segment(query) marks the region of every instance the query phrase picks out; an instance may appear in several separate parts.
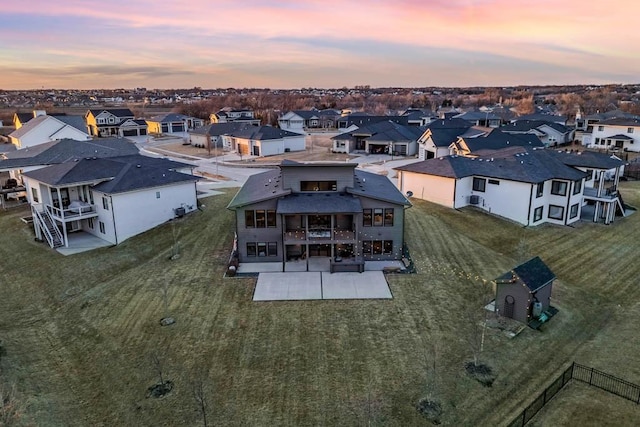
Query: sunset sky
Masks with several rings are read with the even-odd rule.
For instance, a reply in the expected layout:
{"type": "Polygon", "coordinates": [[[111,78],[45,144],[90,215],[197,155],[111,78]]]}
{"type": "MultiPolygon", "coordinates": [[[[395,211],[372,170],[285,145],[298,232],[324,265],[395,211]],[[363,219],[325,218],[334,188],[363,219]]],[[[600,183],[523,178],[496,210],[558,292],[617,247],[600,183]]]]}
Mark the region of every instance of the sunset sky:
{"type": "Polygon", "coordinates": [[[640,34],[635,23],[640,13],[640,2],[624,0],[597,1],[573,0],[366,0],[231,1],[179,0],[112,0],[101,2],[78,0],[0,0],[0,89],[75,88],[180,88],[259,87],[282,88],[315,87],[322,88],[364,85],[375,87],[466,86],[507,86],[525,84],[591,84],[640,82],[640,34]]]}

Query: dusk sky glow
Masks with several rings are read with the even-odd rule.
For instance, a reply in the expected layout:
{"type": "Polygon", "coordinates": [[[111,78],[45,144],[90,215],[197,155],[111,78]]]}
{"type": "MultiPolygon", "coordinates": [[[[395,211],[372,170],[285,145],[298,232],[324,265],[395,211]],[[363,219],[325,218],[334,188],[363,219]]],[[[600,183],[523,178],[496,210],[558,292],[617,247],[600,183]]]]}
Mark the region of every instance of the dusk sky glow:
{"type": "Polygon", "coordinates": [[[640,3],[620,0],[597,2],[570,0],[450,0],[340,1],[300,0],[296,1],[112,0],[105,2],[78,0],[30,0],[23,2],[0,0],[0,89],[79,88],[183,88],[258,87],[281,88],[317,87],[322,88],[364,85],[375,87],[474,86],[640,83],[640,31],[635,30],[634,17],[640,13],[640,3]]]}

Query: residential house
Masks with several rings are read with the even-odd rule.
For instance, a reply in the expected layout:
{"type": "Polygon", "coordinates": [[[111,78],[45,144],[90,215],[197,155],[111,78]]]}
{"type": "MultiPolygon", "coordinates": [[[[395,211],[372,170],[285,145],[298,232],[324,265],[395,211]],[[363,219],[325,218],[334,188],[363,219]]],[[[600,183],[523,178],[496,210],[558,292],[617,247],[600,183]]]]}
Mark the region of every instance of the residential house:
{"type": "Polygon", "coordinates": [[[148,126],[145,120],[135,118],[133,112],[127,108],[122,108],[118,109],[91,109],[85,114],[85,118],[87,126],[91,135],[97,137],[121,137],[142,136],[147,135],[148,130],[148,126]]]}
{"type": "Polygon", "coordinates": [[[489,155],[499,150],[516,146],[523,147],[527,149],[531,149],[544,148],[544,145],[536,135],[527,133],[521,134],[510,134],[502,132],[500,129],[495,129],[490,132],[479,135],[474,134],[469,137],[464,135],[458,138],[455,142],[450,145],[450,154],[464,156],[473,157],[489,155]]]}
{"type": "Polygon", "coordinates": [[[496,288],[495,309],[497,314],[504,317],[511,318],[536,328],[558,312],[558,310],[551,306],[551,299],[553,283],[556,277],[546,264],[537,256],[519,265],[495,279],[496,288]]]}
{"type": "Polygon", "coordinates": [[[430,123],[438,119],[438,117],[434,112],[425,109],[409,108],[400,115],[407,117],[407,124],[410,126],[426,126],[430,123]]]}
{"type": "Polygon", "coordinates": [[[223,146],[242,155],[250,155],[262,157],[280,154],[295,151],[305,151],[305,136],[297,133],[287,131],[270,126],[246,126],[221,136],[223,141],[223,146]]]}
{"type": "Polygon", "coordinates": [[[115,245],[165,222],[197,209],[196,190],[197,177],[177,171],[187,170],[192,166],[176,162],[134,154],[129,156],[102,158],[87,158],[61,163],[23,173],[28,199],[31,206],[36,237],[45,241],[52,247],[69,247],[69,233],[83,231],[115,245]]]}
{"type": "Polygon", "coordinates": [[[18,149],[31,147],[48,142],[67,138],[82,141],[91,140],[91,136],[87,133],[87,129],[83,116],[51,116],[43,114],[31,119],[9,135],[10,142],[15,145],[18,149]]]}
{"type": "Polygon", "coordinates": [[[338,131],[342,133],[356,130],[361,127],[366,126],[380,122],[385,122],[390,121],[404,125],[408,125],[408,116],[400,116],[372,115],[362,112],[358,112],[345,115],[337,119],[337,125],[338,131]]]}
{"type": "Polygon", "coordinates": [[[565,126],[567,125],[567,117],[562,115],[546,113],[541,111],[538,111],[533,113],[521,115],[512,119],[511,122],[522,121],[537,121],[549,123],[554,123],[559,124],[565,126]]]}
{"type": "Polygon", "coordinates": [[[601,145],[599,140],[597,145],[592,136],[592,134],[597,123],[611,119],[635,119],[640,120],[640,116],[636,115],[617,109],[602,113],[598,113],[584,116],[580,110],[576,115],[575,126],[575,139],[584,145],[587,146],[601,145]]]}
{"type": "Polygon", "coordinates": [[[232,122],[230,123],[214,123],[202,126],[188,132],[189,134],[189,141],[191,145],[199,147],[208,148],[216,147],[231,150],[230,145],[224,148],[224,142],[222,136],[250,126],[257,127],[252,125],[240,122],[232,122]]]}
{"type": "Polygon", "coordinates": [[[469,157],[453,155],[431,159],[396,168],[398,172],[398,185],[401,191],[414,197],[456,209],[470,205],[526,226],[544,224],[570,225],[578,221],[583,213],[595,222],[612,223],[617,211],[625,215],[625,207],[617,191],[617,187],[623,162],[599,153],[573,153],[548,150],[528,150],[524,147],[510,147],[483,157],[469,157]],[[609,177],[611,186],[605,189],[609,177]]]}
{"type": "Polygon", "coordinates": [[[353,131],[342,133],[331,138],[333,141],[332,152],[349,153],[361,151],[372,154],[380,154],[382,153],[394,155],[415,155],[417,152],[417,141],[424,132],[425,127],[402,125],[392,121],[379,121],[360,127],[353,131]]]}
{"type": "Polygon", "coordinates": [[[310,269],[309,257],[332,266],[330,271],[347,270],[363,271],[365,262],[381,260],[400,260],[402,256],[404,221],[404,209],[411,205],[387,177],[359,170],[351,163],[302,163],[283,161],[278,169],[252,175],[238,192],[228,206],[236,214],[237,250],[240,263],[269,262],[282,264],[282,271],[302,271],[310,269]]]}
{"type": "Polygon", "coordinates": [[[254,111],[246,109],[233,109],[228,107],[210,115],[210,123],[230,123],[232,122],[250,124],[248,125],[261,126],[261,120],[255,117],[254,111]]]}
{"type": "Polygon", "coordinates": [[[560,123],[554,122],[535,120],[517,120],[500,127],[500,131],[511,134],[519,135],[524,134],[532,134],[539,138],[545,147],[553,147],[572,142],[574,135],[574,130],[560,123]]]}
{"type": "Polygon", "coordinates": [[[466,112],[453,116],[453,118],[461,119],[471,123],[475,126],[487,127],[491,128],[495,128],[499,127],[502,123],[501,117],[492,113],[492,112],[488,110],[486,111],[470,111],[466,112]]]}
{"type": "Polygon", "coordinates": [[[461,119],[438,119],[428,124],[425,131],[418,140],[418,158],[422,160],[449,155],[451,150],[450,149],[451,144],[457,141],[459,137],[471,138],[480,136],[486,134],[486,130],[476,128],[472,127],[471,123],[461,119]]]}
{"type": "Polygon", "coordinates": [[[621,151],[640,152],[640,118],[612,118],[610,119],[602,120],[593,125],[592,135],[592,141],[589,145],[590,147],[615,151],[621,151]]]}
{"type": "Polygon", "coordinates": [[[199,127],[203,126],[204,120],[176,113],[163,113],[146,120],[149,134],[182,134],[199,127]]]}
{"type": "Polygon", "coordinates": [[[339,111],[331,109],[319,110],[314,109],[310,110],[297,110],[289,111],[278,118],[278,124],[281,129],[299,133],[305,133],[307,129],[332,129],[336,128],[337,121],[341,115],[339,111]]]}

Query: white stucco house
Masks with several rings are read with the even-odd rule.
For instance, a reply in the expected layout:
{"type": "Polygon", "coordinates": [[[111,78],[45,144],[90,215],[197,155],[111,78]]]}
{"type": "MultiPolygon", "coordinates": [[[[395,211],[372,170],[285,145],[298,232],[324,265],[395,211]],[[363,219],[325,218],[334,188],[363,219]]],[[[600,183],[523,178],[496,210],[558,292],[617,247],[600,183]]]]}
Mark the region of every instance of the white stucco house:
{"type": "Polygon", "coordinates": [[[197,177],[179,171],[189,170],[192,166],[168,160],[137,155],[103,158],[83,158],[36,169],[23,174],[28,200],[31,206],[36,237],[46,242],[53,248],[69,245],[69,234],[73,232],[86,232],[114,245],[163,223],[197,209],[196,190],[197,177]]]}
{"type": "Polygon", "coordinates": [[[25,123],[18,129],[12,132],[9,136],[10,142],[15,145],[18,149],[25,148],[48,142],[67,138],[82,141],[87,141],[92,139],[88,133],[86,124],[82,116],[49,116],[43,112],[25,123]]]}
{"type": "Polygon", "coordinates": [[[640,119],[632,118],[614,118],[597,122],[593,126],[590,147],[595,148],[617,151],[623,151],[640,152],[640,119]]]}
{"type": "Polygon", "coordinates": [[[262,157],[281,154],[288,152],[299,151],[304,151],[306,146],[305,140],[305,136],[294,132],[287,131],[270,126],[247,126],[224,135],[222,135],[223,147],[232,151],[237,152],[242,155],[250,155],[262,157]]]}
{"type": "Polygon", "coordinates": [[[223,135],[226,135],[252,125],[244,123],[230,122],[232,123],[213,123],[199,127],[188,132],[189,136],[189,143],[194,146],[198,147],[209,148],[219,147],[227,150],[231,150],[230,140],[227,140],[227,146],[224,145],[223,135]]]}
{"type": "Polygon", "coordinates": [[[423,160],[438,157],[447,156],[451,153],[450,145],[457,141],[459,137],[472,138],[482,136],[487,134],[488,130],[473,127],[471,123],[462,119],[441,119],[433,121],[426,126],[426,129],[417,141],[418,145],[418,159],[423,160]]]}
{"type": "Polygon", "coordinates": [[[454,155],[431,159],[397,168],[399,189],[405,194],[455,209],[472,206],[527,226],[549,223],[560,225],[569,225],[580,220],[583,207],[589,205],[593,210],[593,221],[607,224],[613,221],[617,212],[625,213],[624,205],[617,191],[617,186],[623,164],[621,160],[597,153],[578,154],[548,150],[527,150],[521,147],[515,147],[496,152],[490,157],[468,157],[454,155]]]}
{"type": "Polygon", "coordinates": [[[554,122],[546,122],[538,120],[516,120],[504,126],[500,127],[500,131],[507,133],[519,135],[526,134],[531,134],[537,136],[547,148],[567,143],[572,142],[574,138],[574,130],[562,124],[554,122]]]}

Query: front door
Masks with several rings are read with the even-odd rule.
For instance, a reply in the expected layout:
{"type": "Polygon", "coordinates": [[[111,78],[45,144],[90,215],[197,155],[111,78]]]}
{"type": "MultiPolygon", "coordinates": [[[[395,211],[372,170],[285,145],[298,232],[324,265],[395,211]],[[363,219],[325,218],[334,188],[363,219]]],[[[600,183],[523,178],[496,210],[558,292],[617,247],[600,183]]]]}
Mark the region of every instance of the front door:
{"type": "Polygon", "coordinates": [[[330,257],[331,255],[331,245],[327,244],[315,244],[309,246],[309,256],[322,257],[330,257]]]}

